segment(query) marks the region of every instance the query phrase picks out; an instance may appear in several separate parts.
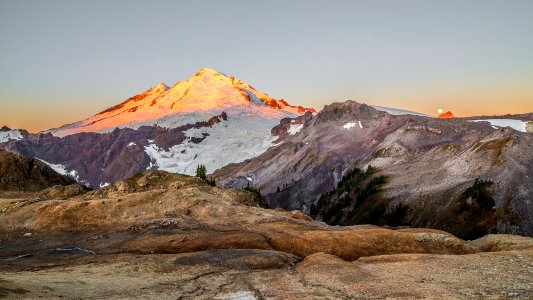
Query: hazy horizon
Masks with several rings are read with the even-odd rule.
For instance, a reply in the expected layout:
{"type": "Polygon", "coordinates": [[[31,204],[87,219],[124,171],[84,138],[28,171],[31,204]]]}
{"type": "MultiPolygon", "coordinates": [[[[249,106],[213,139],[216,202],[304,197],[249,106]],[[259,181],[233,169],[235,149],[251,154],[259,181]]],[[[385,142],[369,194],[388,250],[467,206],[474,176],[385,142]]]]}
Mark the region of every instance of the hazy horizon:
{"type": "Polygon", "coordinates": [[[438,109],[449,110],[459,116],[533,112],[533,5],[533,1],[301,1],[260,3],[243,1],[196,1],[192,3],[169,1],[102,1],[80,2],[52,1],[0,1],[0,125],[39,131],[82,120],[162,82],[170,86],[195,74],[199,69],[207,67],[243,80],[275,98],[282,98],[293,104],[321,109],[324,105],[349,99],[373,105],[399,108],[435,115],[438,109]]]}

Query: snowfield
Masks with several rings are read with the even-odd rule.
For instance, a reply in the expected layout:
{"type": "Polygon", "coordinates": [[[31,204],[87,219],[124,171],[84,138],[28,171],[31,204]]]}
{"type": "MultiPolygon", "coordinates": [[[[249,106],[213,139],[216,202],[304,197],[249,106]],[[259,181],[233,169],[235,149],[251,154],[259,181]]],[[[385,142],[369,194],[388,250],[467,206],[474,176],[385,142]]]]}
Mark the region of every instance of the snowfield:
{"type": "Polygon", "coordinates": [[[23,139],[23,137],[20,132],[21,131],[15,130],[12,130],[8,131],[1,131],[0,134],[0,143],[6,142],[10,140],[19,140],[23,139]]]}
{"type": "Polygon", "coordinates": [[[270,119],[261,119],[255,118],[251,119],[243,116],[232,116],[228,115],[228,120],[217,124],[211,127],[196,129],[191,129],[185,132],[187,137],[203,137],[208,134],[202,142],[196,144],[187,140],[183,143],[172,147],[167,151],[152,143],[145,147],[145,152],[152,160],[152,164],[161,170],[192,175],[194,174],[198,165],[201,164],[205,165],[209,173],[230,163],[237,163],[258,156],[274,145],[273,142],[277,137],[271,135],[269,130],[278,123],[270,119]]]}
{"type": "Polygon", "coordinates": [[[526,122],[520,120],[510,119],[484,119],[480,120],[470,120],[473,122],[489,122],[494,128],[505,127],[510,127],[518,131],[524,132],[528,132],[526,130],[526,122]]]}

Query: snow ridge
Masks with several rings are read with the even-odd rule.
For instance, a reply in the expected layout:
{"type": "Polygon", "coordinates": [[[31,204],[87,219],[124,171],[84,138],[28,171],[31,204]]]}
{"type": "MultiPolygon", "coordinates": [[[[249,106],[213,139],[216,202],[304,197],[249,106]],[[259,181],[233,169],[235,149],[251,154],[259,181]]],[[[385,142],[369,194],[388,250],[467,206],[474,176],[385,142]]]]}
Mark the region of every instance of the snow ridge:
{"type": "Polygon", "coordinates": [[[0,131],[0,143],[6,142],[10,140],[20,140],[24,138],[19,130],[10,130],[8,131],[0,131]]]}

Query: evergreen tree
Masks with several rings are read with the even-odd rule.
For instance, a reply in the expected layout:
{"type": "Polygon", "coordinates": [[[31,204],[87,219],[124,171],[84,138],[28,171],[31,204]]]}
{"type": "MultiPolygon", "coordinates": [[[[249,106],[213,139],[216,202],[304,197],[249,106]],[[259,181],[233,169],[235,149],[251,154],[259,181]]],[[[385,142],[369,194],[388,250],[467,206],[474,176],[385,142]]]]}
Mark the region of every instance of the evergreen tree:
{"type": "Polygon", "coordinates": [[[197,177],[205,181],[206,179],[207,181],[207,174],[206,167],[204,165],[200,164],[197,166],[196,173],[196,177],[197,177]]]}

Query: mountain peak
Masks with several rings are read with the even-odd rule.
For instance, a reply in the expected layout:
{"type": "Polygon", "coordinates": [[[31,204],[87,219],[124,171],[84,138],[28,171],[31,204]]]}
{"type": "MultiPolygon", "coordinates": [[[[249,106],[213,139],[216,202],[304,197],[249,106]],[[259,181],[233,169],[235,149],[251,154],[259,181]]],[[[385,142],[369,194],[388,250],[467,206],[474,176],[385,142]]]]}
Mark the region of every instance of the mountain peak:
{"type": "Polygon", "coordinates": [[[155,86],[152,89],[152,91],[159,93],[166,91],[169,89],[170,89],[165,83],[161,82],[159,83],[155,86]]]}
{"type": "Polygon", "coordinates": [[[366,104],[351,100],[348,100],[344,102],[336,102],[325,106],[323,110],[318,113],[318,118],[317,118],[319,122],[329,121],[350,120],[355,118],[364,120],[378,117],[382,117],[385,113],[374,108],[366,104]]]}
{"type": "Polygon", "coordinates": [[[439,114],[438,117],[439,118],[455,118],[455,116],[451,111],[447,111],[447,112],[439,114]]]}
{"type": "Polygon", "coordinates": [[[202,68],[194,75],[197,76],[221,76],[228,77],[226,74],[222,73],[210,68],[202,68]]]}

